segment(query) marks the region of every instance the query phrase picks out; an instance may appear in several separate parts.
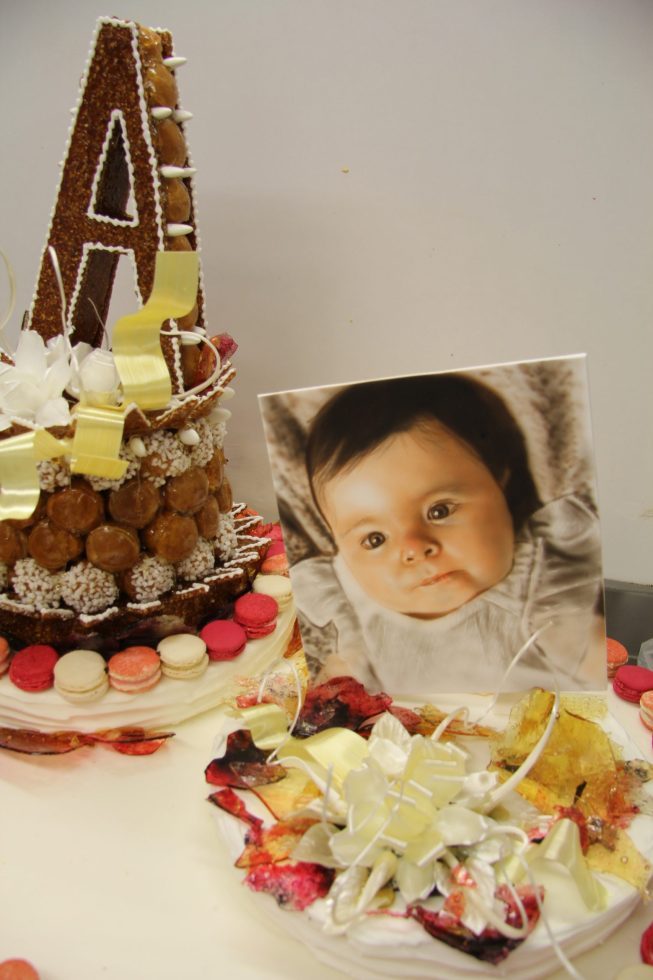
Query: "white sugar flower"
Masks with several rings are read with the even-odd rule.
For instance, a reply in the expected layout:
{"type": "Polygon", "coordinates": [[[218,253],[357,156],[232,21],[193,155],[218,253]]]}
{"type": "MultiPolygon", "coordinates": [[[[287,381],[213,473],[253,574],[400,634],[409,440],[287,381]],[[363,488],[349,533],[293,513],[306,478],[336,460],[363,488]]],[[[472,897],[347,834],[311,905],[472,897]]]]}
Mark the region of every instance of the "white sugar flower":
{"type": "Polygon", "coordinates": [[[94,348],[85,343],[77,343],[72,350],[71,379],[67,389],[75,398],[82,398],[89,404],[115,404],[120,400],[121,388],[120,379],[112,352],[101,348],[94,348]]]}
{"type": "Polygon", "coordinates": [[[0,429],[7,429],[15,420],[36,426],[49,427],[69,424],[70,418],[69,405],[63,394],[72,374],[63,337],[57,337],[46,345],[40,335],[33,331],[28,330],[21,333],[14,356],[14,364],[0,364],[0,429]]]}

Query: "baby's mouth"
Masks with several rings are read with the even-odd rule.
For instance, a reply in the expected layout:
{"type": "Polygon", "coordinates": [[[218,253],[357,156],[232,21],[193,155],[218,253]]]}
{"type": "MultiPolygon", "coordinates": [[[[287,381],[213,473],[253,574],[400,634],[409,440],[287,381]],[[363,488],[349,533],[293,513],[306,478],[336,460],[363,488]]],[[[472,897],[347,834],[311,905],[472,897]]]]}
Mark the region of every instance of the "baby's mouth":
{"type": "Polygon", "coordinates": [[[416,588],[425,588],[435,584],[442,583],[451,578],[454,573],[453,571],[448,571],[429,576],[419,582],[416,588]]]}

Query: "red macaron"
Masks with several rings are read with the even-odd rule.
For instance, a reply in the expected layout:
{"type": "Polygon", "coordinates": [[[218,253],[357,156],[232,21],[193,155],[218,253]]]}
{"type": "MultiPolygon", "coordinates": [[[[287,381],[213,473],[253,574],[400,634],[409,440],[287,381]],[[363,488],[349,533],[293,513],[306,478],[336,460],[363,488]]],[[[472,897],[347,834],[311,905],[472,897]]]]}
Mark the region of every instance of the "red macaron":
{"type": "Polygon", "coordinates": [[[53,647],[45,645],[30,645],[17,652],[12,659],[9,669],[9,678],[20,689],[29,692],[37,692],[47,690],[53,685],[54,677],[54,668],[59,656],[53,647]]]}
{"type": "Polygon", "coordinates": [[[263,637],[273,632],[276,627],[276,621],[278,614],[278,602],[270,596],[257,593],[247,593],[235,602],[233,620],[244,629],[248,639],[255,639],[263,637]]]}
{"type": "Polygon", "coordinates": [[[613,680],[613,688],[615,693],[624,700],[634,703],[639,703],[643,694],[653,689],[653,671],[643,667],[631,665],[626,665],[618,668],[613,680]]]}
{"type": "Polygon", "coordinates": [[[201,639],[205,642],[210,661],[225,661],[235,659],[244,649],[247,642],[247,635],[244,628],[232,620],[214,620],[205,625],[200,632],[201,639]]]}

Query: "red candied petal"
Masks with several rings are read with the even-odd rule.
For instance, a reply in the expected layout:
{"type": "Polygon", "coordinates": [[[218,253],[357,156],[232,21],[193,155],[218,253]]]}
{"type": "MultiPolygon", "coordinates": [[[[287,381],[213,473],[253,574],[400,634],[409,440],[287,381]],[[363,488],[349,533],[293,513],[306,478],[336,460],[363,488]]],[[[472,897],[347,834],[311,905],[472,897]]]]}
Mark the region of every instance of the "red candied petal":
{"type": "Polygon", "coordinates": [[[72,731],[64,731],[52,733],[45,733],[33,730],[5,728],[0,729],[0,748],[6,749],[24,754],[43,755],[63,754],[93,744],[92,736],[72,731]]]}
{"type": "Polygon", "coordinates": [[[142,756],[151,755],[164,745],[168,736],[156,739],[128,742],[116,742],[111,745],[114,751],[124,754],[134,756],[142,756]]]}
{"type": "Polygon", "coordinates": [[[388,710],[392,715],[396,717],[411,735],[417,733],[423,723],[421,717],[415,712],[408,708],[392,705],[388,710]]]}
{"type": "Polygon", "coordinates": [[[643,963],[650,965],[653,965],[653,922],[642,934],[640,945],[640,953],[643,963]]]}
{"type": "Polygon", "coordinates": [[[256,747],[249,731],[240,730],[229,734],[227,741],[227,748],[223,757],[211,761],[205,770],[206,781],[213,785],[246,789],[278,781],[286,775],[285,769],[279,764],[267,764],[267,753],[256,747]]]}
{"type": "Polygon", "coordinates": [[[237,868],[249,868],[257,866],[275,864],[289,860],[295,847],[310,827],[316,823],[318,819],[311,817],[299,817],[292,819],[278,822],[267,828],[263,829],[258,839],[248,844],[236,863],[237,868]]]}
{"type": "Polygon", "coordinates": [[[335,872],[313,863],[299,862],[292,864],[282,865],[276,864],[262,865],[251,869],[245,878],[245,882],[252,890],[272,895],[280,907],[295,911],[303,911],[317,899],[326,896],[331,886],[335,872]]]}
{"type": "Polygon", "coordinates": [[[219,354],[222,361],[231,359],[238,349],[238,344],[227,332],[218,334],[216,337],[211,338],[211,340],[218,348],[219,354]]]}
{"type": "Polygon", "coordinates": [[[261,819],[250,813],[247,809],[242,799],[230,788],[225,788],[211,794],[208,798],[209,802],[247,824],[250,828],[246,843],[256,843],[260,838],[263,823],[261,819]]]}
{"type": "Polygon", "coordinates": [[[576,807],[571,807],[557,806],[555,810],[557,820],[566,818],[574,822],[578,826],[581,848],[584,855],[587,852],[590,842],[589,832],[585,815],[576,807]]]}
{"type": "MultiPolygon", "coordinates": [[[[150,731],[140,727],[106,729],[96,732],[87,737],[102,744],[109,744],[118,750],[128,752],[127,746],[153,742],[161,744],[174,736],[174,732],[158,732],[150,731]]],[[[136,751],[130,754],[149,754],[149,752],[141,753],[136,751]]]]}
{"type": "Polygon", "coordinates": [[[369,694],[361,683],[351,676],[339,676],[330,679],[324,683],[308,690],[294,734],[299,737],[307,737],[327,728],[334,727],[344,727],[355,730],[368,718],[388,710],[393,701],[386,693],[369,694]]]}
{"type": "MultiPolygon", "coordinates": [[[[511,951],[523,942],[523,939],[509,939],[493,928],[487,928],[477,935],[462,925],[458,919],[445,911],[435,912],[416,906],[411,906],[409,910],[410,916],[416,919],[431,936],[482,961],[497,964],[506,958],[511,951]]],[[[539,919],[539,909],[533,888],[529,885],[516,889],[526,912],[530,934],[539,919]]],[[[506,923],[519,928],[522,924],[521,914],[509,891],[504,885],[497,890],[497,895],[506,905],[506,923]]]]}

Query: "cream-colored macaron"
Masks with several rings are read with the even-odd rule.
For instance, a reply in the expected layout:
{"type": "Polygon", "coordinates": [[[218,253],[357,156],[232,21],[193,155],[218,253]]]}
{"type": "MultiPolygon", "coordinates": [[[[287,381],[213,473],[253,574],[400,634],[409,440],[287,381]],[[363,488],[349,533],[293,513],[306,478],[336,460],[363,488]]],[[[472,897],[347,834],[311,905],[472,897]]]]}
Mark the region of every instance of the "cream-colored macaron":
{"type": "Polygon", "coordinates": [[[56,691],[67,700],[73,703],[85,702],[99,699],[107,692],[109,685],[106,662],[99,652],[83,649],[78,649],[69,652],[60,657],[54,667],[54,686],[56,691]]]}
{"type": "Polygon", "coordinates": [[[190,680],[202,676],[208,665],[209,659],[205,642],[199,637],[193,634],[175,634],[165,638],[158,643],[157,650],[161,659],[162,671],[164,675],[174,679],[190,680]]]}
{"type": "Polygon", "coordinates": [[[290,606],[293,600],[293,594],[290,581],[286,576],[271,574],[259,574],[254,579],[252,586],[252,590],[257,593],[270,596],[276,600],[280,610],[286,609],[290,606]]]}

